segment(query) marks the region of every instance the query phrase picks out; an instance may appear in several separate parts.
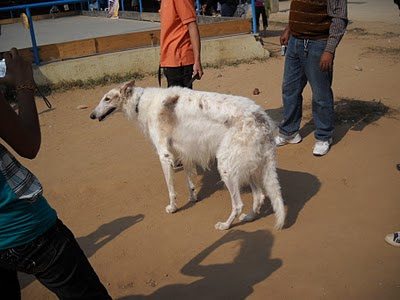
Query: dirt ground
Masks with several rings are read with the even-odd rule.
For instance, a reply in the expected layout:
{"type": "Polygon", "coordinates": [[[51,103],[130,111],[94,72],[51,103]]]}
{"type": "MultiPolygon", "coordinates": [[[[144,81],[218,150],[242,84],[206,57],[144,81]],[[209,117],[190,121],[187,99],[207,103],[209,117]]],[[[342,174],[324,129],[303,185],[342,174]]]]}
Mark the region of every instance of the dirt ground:
{"type": "MultiPolygon", "coordinates": [[[[176,172],[179,211],[171,216],[164,211],[168,198],[159,161],[152,147],[132,121],[128,121],[121,115],[116,115],[102,123],[90,120],[88,116],[103,94],[114,86],[103,86],[87,90],[72,90],[62,93],[53,93],[49,97],[54,107],[51,111],[38,99],[43,140],[39,156],[33,161],[23,161],[41,180],[48,200],[63,221],[71,228],[113,299],[398,299],[400,290],[400,250],[385,243],[384,235],[400,228],[399,173],[395,167],[400,161],[399,81],[400,69],[400,25],[391,23],[353,21],[338,50],[335,62],[334,87],[338,125],[334,137],[335,144],[327,156],[316,159],[311,153],[314,140],[310,106],[312,94],[307,86],[304,101],[304,120],[300,131],[305,140],[300,144],[277,149],[278,171],[288,212],[286,228],[278,232],[273,230],[274,218],[267,200],[259,220],[246,224],[235,221],[232,229],[220,232],[214,229],[214,224],[227,218],[231,208],[228,192],[220,182],[215,168],[198,176],[199,203],[187,205],[188,196],[183,172],[176,172]],[[77,105],[88,105],[89,109],[77,110],[77,105]]],[[[264,43],[274,56],[264,62],[205,70],[205,77],[194,85],[196,89],[247,96],[257,102],[278,122],[282,119],[281,96],[281,82],[284,60],[279,54],[280,49],[278,37],[283,28],[283,23],[272,22],[264,43]],[[262,92],[253,96],[254,87],[262,92]]],[[[53,295],[30,276],[20,275],[23,299],[56,299],[53,295]]],[[[156,86],[158,80],[150,76],[136,82],[140,86],[156,86]]],[[[246,212],[251,206],[251,193],[245,188],[242,194],[246,212]]]]}

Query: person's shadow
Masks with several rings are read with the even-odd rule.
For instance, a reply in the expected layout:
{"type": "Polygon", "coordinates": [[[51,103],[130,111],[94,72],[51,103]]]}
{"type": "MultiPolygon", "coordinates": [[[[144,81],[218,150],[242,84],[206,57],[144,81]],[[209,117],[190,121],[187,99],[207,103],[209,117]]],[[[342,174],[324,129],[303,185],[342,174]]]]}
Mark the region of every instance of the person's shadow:
{"type": "Polygon", "coordinates": [[[200,299],[215,300],[227,299],[231,300],[240,299],[245,299],[252,294],[254,285],[265,280],[265,279],[282,266],[282,260],[277,258],[271,259],[271,251],[273,244],[273,235],[268,231],[260,230],[253,232],[246,232],[238,230],[231,230],[200,253],[187,263],[181,270],[182,274],[201,278],[189,284],[172,284],[160,288],[150,295],[132,295],[119,298],[119,300],[156,299],[164,300],[167,299],[189,299],[193,300],[200,299]],[[207,257],[220,247],[233,241],[240,242],[240,249],[238,255],[234,258],[233,262],[211,264],[205,265],[203,262],[207,257]]]}
{"type": "MultiPolygon", "coordinates": [[[[78,243],[88,258],[95,254],[96,252],[106,244],[111,241],[121,233],[132,226],[136,224],[144,219],[144,215],[140,214],[134,216],[129,216],[120,218],[108,223],[102,225],[95,231],[88,235],[83,237],[77,238],[78,243]]],[[[23,273],[18,273],[19,280],[21,288],[25,288],[34,281],[37,279],[34,276],[23,273]]]]}
{"type": "MultiPolygon", "coordinates": [[[[335,100],[334,106],[335,116],[335,129],[333,139],[333,143],[335,144],[339,143],[348,131],[362,131],[365,127],[374,123],[382,117],[396,118],[399,112],[398,111],[387,106],[380,101],[371,100],[371,101],[343,98],[335,100]]],[[[304,139],[315,130],[314,121],[311,115],[311,106],[304,106],[303,110],[305,117],[309,116],[309,120],[300,128],[300,134],[304,139]]],[[[283,107],[275,109],[266,110],[267,114],[278,124],[283,120],[283,107]]]]}

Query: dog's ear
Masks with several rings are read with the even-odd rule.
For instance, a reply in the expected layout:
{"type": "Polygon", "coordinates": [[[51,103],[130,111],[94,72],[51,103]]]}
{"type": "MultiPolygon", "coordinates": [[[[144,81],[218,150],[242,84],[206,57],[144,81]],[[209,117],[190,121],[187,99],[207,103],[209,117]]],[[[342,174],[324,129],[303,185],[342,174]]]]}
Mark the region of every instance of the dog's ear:
{"type": "Polygon", "coordinates": [[[122,95],[126,96],[126,97],[131,95],[132,93],[133,88],[135,84],[135,80],[131,80],[133,81],[130,81],[123,85],[123,86],[120,91],[122,95]]]}

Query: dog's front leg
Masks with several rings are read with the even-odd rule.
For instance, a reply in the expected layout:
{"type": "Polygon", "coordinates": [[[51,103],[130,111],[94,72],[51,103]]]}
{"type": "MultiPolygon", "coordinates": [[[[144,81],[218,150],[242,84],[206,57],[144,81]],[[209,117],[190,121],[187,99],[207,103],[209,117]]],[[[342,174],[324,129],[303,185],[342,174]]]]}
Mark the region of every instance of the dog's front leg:
{"type": "Polygon", "coordinates": [[[165,150],[166,151],[159,151],[159,156],[162,167],[166,182],[168,190],[170,203],[166,208],[166,212],[168,213],[172,213],[176,212],[177,208],[176,201],[176,193],[174,187],[174,180],[172,175],[173,173],[172,166],[174,161],[172,155],[169,151],[165,150]]]}

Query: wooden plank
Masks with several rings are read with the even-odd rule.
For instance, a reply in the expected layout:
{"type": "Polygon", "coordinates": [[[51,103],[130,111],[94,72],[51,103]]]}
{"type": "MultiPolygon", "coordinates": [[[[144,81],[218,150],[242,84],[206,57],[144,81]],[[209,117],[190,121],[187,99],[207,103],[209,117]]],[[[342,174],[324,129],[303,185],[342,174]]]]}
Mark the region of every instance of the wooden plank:
{"type": "Polygon", "coordinates": [[[55,44],[50,44],[52,45],[47,45],[39,47],[39,57],[41,62],[45,62],[55,60],[59,60],[60,58],[59,50],[57,45],[55,44]]]}
{"type": "MultiPolygon", "coordinates": [[[[124,34],[111,36],[87,39],[56,44],[46,45],[39,47],[39,54],[41,62],[71,58],[84,56],[102,53],[136,48],[150,46],[159,45],[160,41],[160,30],[151,30],[142,32],[124,34]]],[[[200,34],[202,38],[223,36],[228,35],[246,33],[250,31],[251,24],[248,19],[237,20],[213,23],[199,25],[200,34]]],[[[21,50],[26,58],[33,61],[33,57],[31,48],[27,48],[21,50]]]]}
{"type": "Polygon", "coordinates": [[[147,46],[158,45],[160,40],[160,30],[152,30],[150,31],[141,32],[135,33],[130,33],[126,34],[103,37],[96,38],[96,47],[97,53],[99,53],[129,49],[147,46]]]}
{"type": "Polygon", "coordinates": [[[203,38],[208,37],[214,37],[234,34],[247,33],[251,30],[251,22],[247,19],[242,19],[238,20],[203,24],[199,25],[200,36],[203,38]]]}
{"type": "Polygon", "coordinates": [[[75,57],[91,55],[96,54],[96,46],[95,39],[85,39],[87,40],[82,40],[63,43],[61,44],[57,44],[57,45],[59,52],[60,59],[70,58],[75,57]]]}

